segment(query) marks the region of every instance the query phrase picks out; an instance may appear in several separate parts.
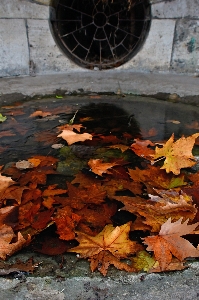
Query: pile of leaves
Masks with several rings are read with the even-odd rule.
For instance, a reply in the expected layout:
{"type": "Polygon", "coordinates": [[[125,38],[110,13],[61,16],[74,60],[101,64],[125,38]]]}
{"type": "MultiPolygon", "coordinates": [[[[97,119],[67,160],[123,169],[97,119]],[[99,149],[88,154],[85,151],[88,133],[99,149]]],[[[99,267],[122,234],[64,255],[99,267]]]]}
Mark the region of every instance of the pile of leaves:
{"type": "Polygon", "coordinates": [[[63,144],[54,144],[53,148],[59,150],[62,146],[67,147],[77,144],[83,147],[94,147],[94,151],[87,160],[86,166],[73,177],[72,181],[60,179],[57,167],[59,159],[51,156],[43,156],[39,155],[14,163],[8,167],[1,167],[0,182],[0,258],[4,260],[21,249],[31,244],[34,238],[50,226],[55,226],[57,235],[56,246],[51,249],[46,239],[38,250],[43,253],[56,255],[66,252],[75,252],[81,258],[89,259],[91,271],[99,270],[105,277],[110,264],[117,268],[129,272],[137,272],[141,270],[152,272],[159,272],[173,270],[182,270],[187,266],[186,259],[190,257],[199,257],[199,248],[196,237],[193,245],[191,239],[198,236],[199,216],[198,209],[199,173],[190,171],[197,162],[192,154],[192,149],[199,133],[194,134],[188,137],[182,137],[175,141],[174,135],[164,143],[154,143],[149,140],[144,140],[137,138],[132,141],[132,136],[125,131],[120,139],[112,134],[88,133],[82,124],[74,124],[74,117],[70,123],[57,127],[57,138],[63,144]],[[103,151],[99,159],[98,145],[103,145],[103,151]],[[49,183],[51,178],[59,178],[57,183],[49,183]],[[131,154],[138,163],[136,167],[131,160],[131,154]],[[77,246],[71,247],[70,241],[76,241],[77,246]]]}

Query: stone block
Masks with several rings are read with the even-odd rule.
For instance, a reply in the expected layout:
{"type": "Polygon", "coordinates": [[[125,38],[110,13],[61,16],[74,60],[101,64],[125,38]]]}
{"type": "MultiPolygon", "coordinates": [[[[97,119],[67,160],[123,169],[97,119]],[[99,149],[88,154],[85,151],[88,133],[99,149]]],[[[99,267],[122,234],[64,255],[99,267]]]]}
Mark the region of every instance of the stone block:
{"type": "Polygon", "coordinates": [[[171,1],[165,1],[153,4],[152,7],[152,16],[156,18],[164,18],[168,19],[177,18],[189,18],[193,19],[194,18],[199,19],[199,0],[175,0],[171,1]]]}
{"type": "Polygon", "coordinates": [[[175,25],[175,20],[153,20],[151,26],[148,36],[142,48],[139,53],[128,62],[124,65],[119,68],[124,69],[131,69],[135,71],[168,71],[170,67],[171,56],[172,50],[173,40],[175,25]]]}
{"type": "Polygon", "coordinates": [[[192,73],[195,72],[199,73],[199,20],[187,20],[183,19],[185,20],[180,20],[177,22],[176,31],[174,42],[173,54],[172,59],[172,69],[179,72],[188,72],[192,73]]]}
{"type": "Polygon", "coordinates": [[[0,18],[12,18],[16,19],[21,18],[26,19],[24,18],[35,19],[49,19],[49,7],[47,6],[41,5],[34,3],[32,3],[27,0],[0,0],[0,18]]]}
{"type": "Polygon", "coordinates": [[[0,39],[1,43],[0,50],[0,76],[2,77],[6,76],[27,75],[29,74],[29,53],[27,37],[25,22],[24,20],[6,19],[0,19],[0,39]]]}
{"type": "Polygon", "coordinates": [[[76,69],[76,68],[81,69],[68,59],[57,46],[51,33],[49,21],[45,20],[28,20],[28,31],[30,51],[30,59],[33,65],[34,71],[37,74],[43,74],[61,72],[67,72],[65,71],[76,69]]]}

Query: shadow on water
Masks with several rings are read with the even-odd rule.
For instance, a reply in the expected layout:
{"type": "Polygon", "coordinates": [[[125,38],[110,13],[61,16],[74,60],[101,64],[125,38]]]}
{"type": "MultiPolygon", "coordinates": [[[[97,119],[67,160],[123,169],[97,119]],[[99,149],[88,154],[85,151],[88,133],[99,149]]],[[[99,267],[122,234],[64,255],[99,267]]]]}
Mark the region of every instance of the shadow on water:
{"type": "Polygon", "coordinates": [[[199,122],[197,123],[199,116],[199,108],[181,104],[164,102],[148,98],[136,97],[119,98],[112,96],[105,96],[99,100],[86,97],[67,97],[67,99],[54,99],[34,100],[21,103],[14,103],[10,106],[2,106],[0,112],[7,117],[6,122],[0,124],[0,164],[5,164],[11,161],[16,161],[28,158],[33,155],[56,155],[58,151],[54,151],[50,145],[61,142],[61,138],[57,138],[58,132],[57,127],[68,122],[74,115],[78,109],[78,112],[75,118],[75,122],[80,123],[87,128],[87,132],[93,132],[105,135],[112,133],[118,137],[124,132],[130,133],[133,138],[140,137],[154,141],[162,141],[169,138],[173,132],[176,138],[184,135],[186,136],[199,131],[199,122]],[[42,111],[50,114],[45,117],[31,117],[29,116],[36,111],[42,111]]]}

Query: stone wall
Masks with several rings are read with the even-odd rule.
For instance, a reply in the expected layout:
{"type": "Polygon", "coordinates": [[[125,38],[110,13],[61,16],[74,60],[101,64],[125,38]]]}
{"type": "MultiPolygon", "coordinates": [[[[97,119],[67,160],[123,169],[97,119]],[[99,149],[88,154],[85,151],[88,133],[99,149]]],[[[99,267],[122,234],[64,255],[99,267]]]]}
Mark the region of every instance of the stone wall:
{"type": "MultiPolygon", "coordinates": [[[[77,70],[86,72],[86,70],[78,66],[63,54],[58,47],[55,42],[50,29],[49,14],[50,16],[50,0],[0,0],[0,77],[27,75],[50,74],[64,72],[69,72],[77,70]]],[[[199,0],[151,0],[152,16],[152,21],[149,34],[142,48],[137,55],[133,57],[130,61],[117,69],[129,69],[136,72],[162,72],[199,74],[199,0]]]]}

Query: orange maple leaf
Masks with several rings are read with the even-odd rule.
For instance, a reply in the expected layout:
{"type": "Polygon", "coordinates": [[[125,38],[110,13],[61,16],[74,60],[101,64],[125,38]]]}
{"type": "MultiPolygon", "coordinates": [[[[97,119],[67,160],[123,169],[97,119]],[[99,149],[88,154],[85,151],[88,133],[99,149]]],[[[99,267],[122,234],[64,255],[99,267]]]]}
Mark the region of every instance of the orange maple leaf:
{"type": "Polygon", "coordinates": [[[172,172],[176,175],[180,174],[180,169],[190,167],[196,164],[195,158],[192,154],[192,149],[194,145],[195,141],[195,139],[199,136],[199,132],[186,138],[184,136],[179,139],[175,142],[174,141],[174,134],[172,134],[171,138],[167,141],[163,147],[161,148],[156,147],[154,156],[153,157],[155,160],[161,158],[165,158],[164,163],[161,169],[166,169],[166,173],[172,172]]]}
{"type": "Polygon", "coordinates": [[[0,257],[5,260],[7,255],[11,256],[11,255],[19,250],[30,242],[30,237],[29,235],[27,240],[25,240],[20,232],[18,232],[17,239],[18,240],[14,243],[11,243],[12,239],[16,236],[15,235],[11,227],[4,224],[0,228],[0,257]]]}
{"type": "MultiPolygon", "coordinates": [[[[129,255],[133,254],[142,249],[142,246],[131,240],[129,238],[130,224],[132,223],[128,223],[114,228],[112,225],[107,225],[97,236],[93,237],[81,232],[77,232],[77,240],[80,244],[78,246],[68,251],[73,252],[79,253],[81,258],[90,258],[91,266],[96,260],[101,262],[103,265],[107,262],[102,258],[102,254],[104,257],[104,251],[107,252],[107,255],[112,256],[115,260],[117,259],[119,265],[120,259],[129,257],[129,255]]],[[[99,272],[103,269],[103,275],[107,275],[106,274],[109,264],[114,264],[115,266],[114,260],[110,260],[108,264],[98,267],[99,272]]],[[[92,268],[93,271],[96,268],[92,268]]]]}
{"type": "Polygon", "coordinates": [[[156,236],[150,236],[143,239],[145,244],[148,245],[147,250],[150,251],[154,251],[155,258],[159,263],[161,271],[167,270],[168,265],[172,262],[172,254],[181,261],[188,257],[199,257],[199,252],[190,242],[180,236],[185,235],[192,233],[199,224],[199,222],[188,226],[188,218],[183,224],[181,222],[183,218],[181,218],[177,221],[171,224],[171,217],[161,226],[160,234],[156,236]]]}
{"type": "Polygon", "coordinates": [[[93,173],[100,175],[101,177],[103,173],[109,173],[108,169],[112,168],[114,166],[118,165],[118,164],[114,162],[112,163],[106,163],[104,162],[100,159],[90,159],[88,163],[89,167],[91,168],[93,173]]]}
{"type": "Polygon", "coordinates": [[[74,132],[70,130],[63,130],[62,133],[57,136],[57,137],[61,137],[65,140],[67,141],[68,145],[70,145],[77,142],[82,141],[88,140],[92,140],[92,135],[88,133],[84,133],[80,134],[74,132]]]}

